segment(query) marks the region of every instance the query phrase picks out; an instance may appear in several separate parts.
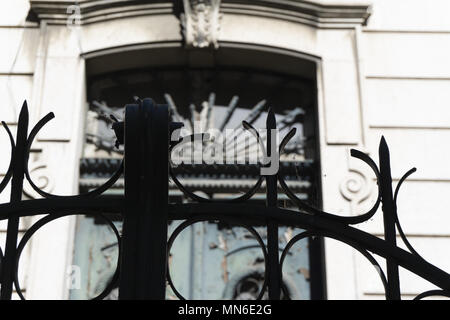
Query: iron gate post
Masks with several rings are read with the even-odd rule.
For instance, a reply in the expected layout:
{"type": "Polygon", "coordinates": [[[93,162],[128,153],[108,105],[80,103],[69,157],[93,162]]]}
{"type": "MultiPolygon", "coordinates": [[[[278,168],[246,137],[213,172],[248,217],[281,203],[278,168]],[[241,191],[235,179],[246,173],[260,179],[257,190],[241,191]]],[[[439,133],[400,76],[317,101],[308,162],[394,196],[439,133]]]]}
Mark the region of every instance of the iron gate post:
{"type": "MultiPolygon", "coordinates": [[[[382,136],[379,148],[380,176],[380,189],[381,193],[385,241],[396,247],[396,229],[395,222],[396,206],[393,199],[392,184],[389,149],[385,140],[382,136]]],[[[401,300],[399,277],[399,268],[397,263],[391,258],[386,258],[387,280],[388,279],[386,297],[389,300],[401,300]]]]}
{"type": "MultiPolygon", "coordinates": [[[[26,150],[28,127],[29,118],[27,104],[25,100],[19,116],[15,147],[12,151],[12,158],[13,170],[11,186],[10,203],[12,204],[16,204],[20,202],[22,197],[26,155],[26,150]]],[[[18,236],[20,217],[19,215],[12,215],[8,220],[6,241],[4,261],[2,262],[1,271],[1,300],[10,300],[12,295],[13,287],[14,275],[16,267],[16,260],[18,236]]]]}
{"type": "MultiPolygon", "coordinates": [[[[268,219],[267,224],[267,236],[268,262],[268,294],[270,300],[279,300],[280,298],[282,281],[281,280],[281,276],[279,260],[279,241],[278,222],[272,219],[268,219]]],[[[269,207],[277,207],[278,198],[277,181],[277,173],[266,176],[266,205],[269,207]]],[[[271,140],[276,138],[272,130],[276,129],[276,121],[274,113],[272,109],[269,109],[266,123],[267,135],[267,155],[269,159],[273,159],[272,149],[272,145],[275,141],[271,140]]]]}
{"type": "Polygon", "coordinates": [[[169,117],[167,105],[157,105],[150,99],[143,99],[139,105],[127,105],[125,111],[125,148],[124,169],[126,210],[124,214],[122,252],[120,270],[119,299],[145,299],[160,300],[165,298],[167,254],[168,181],[169,117]]]}

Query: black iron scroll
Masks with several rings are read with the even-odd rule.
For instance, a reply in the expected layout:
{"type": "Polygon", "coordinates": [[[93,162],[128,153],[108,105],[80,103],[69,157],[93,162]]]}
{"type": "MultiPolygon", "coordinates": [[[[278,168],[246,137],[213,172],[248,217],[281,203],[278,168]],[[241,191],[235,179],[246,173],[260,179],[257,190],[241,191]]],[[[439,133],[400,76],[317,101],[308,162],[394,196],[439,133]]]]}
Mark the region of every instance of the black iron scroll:
{"type": "MultiPolygon", "coordinates": [[[[10,139],[11,157],[9,168],[0,185],[0,194],[11,181],[10,203],[0,204],[0,220],[8,220],[7,237],[4,256],[0,250],[1,299],[11,299],[14,287],[20,298],[25,299],[17,275],[22,251],[35,232],[48,223],[61,217],[88,213],[105,220],[115,233],[119,247],[119,262],[114,275],[107,287],[94,299],[102,299],[118,286],[120,299],[165,299],[166,280],[178,298],[184,299],[172,282],[168,263],[167,254],[177,236],[184,228],[198,221],[217,220],[246,228],[254,237],[264,254],[265,266],[264,282],[257,298],[261,300],[267,291],[270,299],[280,299],[282,293],[289,299],[288,293],[283,286],[282,270],[286,255],[294,244],[302,239],[314,237],[329,237],[348,245],[361,253],[375,268],[385,289],[386,299],[401,299],[399,267],[403,267],[435,285],[436,289],[419,294],[416,299],[437,295],[450,297],[450,275],[423,259],[414,249],[406,237],[398,218],[396,200],[400,187],[404,181],[415,169],[410,170],[403,176],[393,194],[388,144],[382,137],[379,148],[380,168],[368,155],[356,150],[351,150],[351,155],[365,162],[373,171],[378,183],[378,195],[372,208],[363,214],[355,216],[341,216],[318,209],[303,201],[290,189],[281,173],[262,175],[248,192],[234,199],[220,200],[203,198],[185,188],[169,166],[171,149],[175,144],[169,145],[169,133],[179,124],[171,123],[167,106],[157,105],[150,99],[145,99],[136,104],[127,106],[124,122],[114,124],[119,144],[124,144],[125,158],[119,168],[105,184],[87,193],[73,196],[61,196],[48,193],[38,188],[31,178],[28,168],[28,160],[32,143],[41,128],[54,117],[51,113],[38,122],[28,136],[28,110],[25,102],[19,116],[17,135],[15,140],[6,123],[2,123],[10,139]],[[360,230],[353,226],[371,219],[376,213],[382,203],[385,237],[382,239],[360,230]],[[284,248],[278,248],[278,228],[282,224],[306,230],[292,238],[284,248]],[[192,203],[168,204],[168,182],[169,176],[192,203]],[[125,196],[105,198],[102,194],[114,185],[123,173],[125,180],[125,196]],[[298,208],[298,211],[279,208],[277,201],[277,183],[298,208]],[[31,226],[18,242],[19,218],[47,214],[31,226]],[[44,198],[32,200],[21,200],[24,179],[44,198]],[[248,202],[266,180],[266,206],[248,202]],[[121,214],[124,220],[123,234],[120,233],[104,212],[121,214]],[[167,241],[167,223],[172,220],[186,220],[179,225],[167,241]],[[253,226],[266,226],[268,237],[266,244],[253,226]],[[372,254],[382,257],[386,260],[386,274],[372,254]],[[402,250],[396,242],[397,233],[410,251],[402,250]]],[[[268,153],[272,150],[271,130],[276,128],[274,114],[269,111],[266,125],[268,144],[264,145],[258,136],[258,141],[268,153]]],[[[282,153],[285,146],[295,133],[295,128],[286,135],[278,148],[278,154],[282,153]]],[[[253,130],[251,123],[243,123],[244,129],[253,130]]]]}

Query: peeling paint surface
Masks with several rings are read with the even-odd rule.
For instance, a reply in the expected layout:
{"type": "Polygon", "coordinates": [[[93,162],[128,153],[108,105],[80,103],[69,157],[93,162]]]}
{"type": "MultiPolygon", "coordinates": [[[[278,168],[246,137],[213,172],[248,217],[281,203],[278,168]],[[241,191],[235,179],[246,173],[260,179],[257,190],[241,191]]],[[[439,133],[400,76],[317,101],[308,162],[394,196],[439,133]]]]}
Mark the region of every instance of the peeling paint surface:
{"type": "MultiPolygon", "coordinates": [[[[243,227],[230,227],[214,222],[200,222],[192,225],[183,231],[174,242],[171,253],[173,259],[170,268],[171,277],[177,290],[187,299],[253,299],[258,295],[264,280],[264,257],[261,249],[251,233],[243,227]],[[208,246],[202,246],[205,242],[208,246]],[[187,273],[186,270],[193,270],[187,273]]],[[[292,299],[309,299],[310,295],[309,270],[309,260],[307,246],[307,240],[303,240],[293,246],[286,258],[283,268],[283,279],[292,299]]],[[[302,230],[284,227],[280,227],[280,248],[284,248],[288,240],[302,230]]],[[[265,242],[265,227],[255,227],[265,242]]],[[[179,225],[178,221],[169,227],[169,235],[179,225]]],[[[171,290],[168,286],[167,295],[172,296],[171,290]]]]}
{"type": "MultiPolygon", "coordinates": [[[[252,234],[246,229],[242,227],[231,227],[225,224],[210,221],[195,223],[180,233],[174,243],[169,256],[170,271],[174,284],[179,292],[188,299],[255,299],[261,290],[264,279],[264,258],[262,250],[252,234]]],[[[83,217],[78,218],[75,249],[73,264],[79,266],[81,270],[81,287],[70,291],[70,299],[89,299],[100,293],[110,280],[114,272],[118,256],[118,250],[115,236],[108,226],[103,224],[95,224],[93,218],[83,217]]],[[[302,240],[293,246],[286,258],[283,268],[283,280],[292,299],[309,299],[310,295],[308,244],[307,240],[302,240]]],[[[282,250],[289,240],[302,230],[288,227],[280,227],[279,245],[282,250]]],[[[265,242],[266,240],[266,227],[254,227],[265,242]]],[[[169,225],[169,236],[182,221],[176,221],[169,225]]],[[[174,293],[167,287],[166,299],[177,299],[174,293]]],[[[118,299],[116,289],[107,299],[118,299]]],[[[115,222],[116,226],[121,230],[121,222],[115,222]]]]}
{"type": "MultiPolygon", "coordinates": [[[[74,255],[72,264],[80,267],[81,284],[80,288],[70,288],[70,299],[79,300],[91,299],[101,293],[110,281],[115,271],[118,259],[118,247],[116,238],[109,226],[102,224],[94,224],[94,218],[81,216],[77,220],[74,255]]],[[[117,289],[107,298],[112,299],[117,299],[117,289]]],[[[116,221],[115,225],[121,231],[121,223],[116,221]]]]}

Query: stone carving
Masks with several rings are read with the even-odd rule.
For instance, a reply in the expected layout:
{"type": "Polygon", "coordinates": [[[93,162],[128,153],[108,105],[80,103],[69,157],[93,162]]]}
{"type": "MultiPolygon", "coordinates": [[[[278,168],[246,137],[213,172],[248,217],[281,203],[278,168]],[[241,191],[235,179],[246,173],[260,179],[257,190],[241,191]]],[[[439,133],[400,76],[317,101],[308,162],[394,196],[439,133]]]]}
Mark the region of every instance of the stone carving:
{"type": "Polygon", "coordinates": [[[344,180],[340,183],[340,192],[343,197],[350,202],[351,210],[353,214],[357,213],[357,209],[361,203],[369,198],[371,194],[372,190],[372,185],[370,182],[370,178],[366,176],[364,172],[353,168],[349,169],[349,173],[344,180]]]}
{"type": "MultiPolygon", "coordinates": [[[[41,161],[33,162],[30,166],[30,175],[32,179],[38,188],[48,193],[52,193],[54,186],[49,176],[49,171],[47,165],[41,161]]],[[[29,183],[25,182],[23,192],[26,196],[33,199],[42,197],[35,191],[33,189],[29,183]]]]}
{"type": "Polygon", "coordinates": [[[184,10],[184,14],[181,14],[180,18],[182,27],[182,30],[186,46],[191,47],[203,48],[212,46],[216,49],[219,47],[218,42],[218,35],[220,28],[221,15],[219,11],[221,0],[183,0],[184,10]]]}

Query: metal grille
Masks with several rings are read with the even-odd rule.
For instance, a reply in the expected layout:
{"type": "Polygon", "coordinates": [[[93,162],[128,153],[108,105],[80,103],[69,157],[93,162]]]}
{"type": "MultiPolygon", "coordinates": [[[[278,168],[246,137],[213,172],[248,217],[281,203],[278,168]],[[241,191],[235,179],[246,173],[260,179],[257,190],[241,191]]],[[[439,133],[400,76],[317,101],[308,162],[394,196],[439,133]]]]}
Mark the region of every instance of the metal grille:
{"type": "MultiPolygon", "coordinates": [[[[264,275],[261,279],[250,273],[244,284],[250,286],[257,283],[255,297],[260,300],[266,293],[269,299],[289,298],[289,291],[283,283],[282,270],[286,256],[293,245],[302,239],[313,237],[329,237],[349,245],[364,255],[375,268],[384,286],[387,299],[401,299],[399,267],[403,267],[435,285],[441,289],[424,292],[415,298],[419,299],[434,295],[450,296],[450,275],[424,260],[411,246],[402,229],[397,214],[396,201],[400,186],[415,169],[408,170],[393,192],[388,145],[383,137],[379,143],[379,167],[368,155],[353,149],[351,155],[366,163],[374,172],[378,185],[378,194],[376,202],[370,210],[361,215],[345,217],[317,209],[296,196],[280,173],[260,175],[252,188],[244,194],[232,199],[207,199],[188,190],[177,178],[169,164],[169,154],[174,145],[169,142],[170,133],[180,125],[170,121],[168,106],[154,104],[151,99],[144,99],[135,104],[126,106],[125,120],[113,125],[119,144],[124,144],[124,158],[119,168],[106,183],[87,193],[74,196],[61,196],[50,194],[38,188],[29,175],[28,160],[32,143],[39,130],[54,117],[52,112],[37,123],[28,135],[28,110],[25,102],[20,113],[16,139],[12,135],[6,123],[2,123],[10,139],[12,153],[9,170],[0,184],[0,193],[11,182],[11,203],[0,205],[0,219],[8,221],[5,253],[1,255],[1,299],[11,299],[13,285],[20,297],[24,299],[17,274],[21,254],[26,244],[37,230],[53,220],[83,212],[104,220],[114,230],[119,246],[119,261],[114,275],[104,290],[94,299],[101,299],[107,296],[115,287],[119,286],[119,299],[165,299],[166,280],[179,299],[184,298],[173,284],[168,263],[168,252],[178,234],[186,227],[198,221],[222,221],[231,226],[240,226],[249,231],[258,242],[264,257],[264,275]],[[379,207],[382,203],[384,227],[384,240],[353,227],[372,218],[379,207]],[[279,239],[279,226],[292,226],[305,230],[291,239],[280,254],[279,239]],[[41,214],[43,212],[50,213],[31,226],[19,242],[18,237],[19,218],[41,214]],[[170,204],[168,200],[169,177],[192,203],[170,204]],[[126,195],[114,197],[101,196],[123,175],[126,195]],[[299,212],[278,207],[278,183],[282,190],[298,207],[299,212]],[[248,202],[264,181],[266,185],[266,206],[248,202]],[[24,178],[43,199],[33,200],[22,200],[24,178]],[[122,235],[104,212],[121,214],[124,221],[122,235]],[[167,235],[168,221],[184,220],[168,240],[167,235]],[[386,262],[386,274],[372,255],[382,256],[386,262]],[[267,235],[266,244],[254,226],[263,226],[267,235]],[[398,248],[396,241],[397,232],[409,251],[398,248]]],[[[274,113],[269,110],[266,123],[267,137],[265,148],[270,153],[272,129],[277,129],[274,113]]],[[[282,140],[278,149],[281,155],[285,146],[295,133],[294,128],[282,140]]],[[[252,129],[251,125],[244,122],[244,128],[252,129]]]]}

